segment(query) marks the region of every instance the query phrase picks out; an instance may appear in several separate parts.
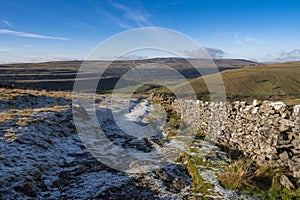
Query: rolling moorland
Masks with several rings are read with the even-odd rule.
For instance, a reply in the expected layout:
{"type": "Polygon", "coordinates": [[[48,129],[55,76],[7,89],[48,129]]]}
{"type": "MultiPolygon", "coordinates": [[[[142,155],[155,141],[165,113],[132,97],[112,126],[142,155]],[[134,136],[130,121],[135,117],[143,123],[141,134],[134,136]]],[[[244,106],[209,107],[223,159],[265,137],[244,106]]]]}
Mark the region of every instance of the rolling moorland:
{"type": "MultiPolygon", "coordinates": [[[[131,174],[111,169],[95,159],[82,143],[73,121],[73,112],[81,117],[83,121],[89,119],[89,113],[79,105],[72,108],[72,89],[77,70],[82,62],[79,61],[29,64],[12,64],[0,65],[0,128],[0,199],[58,199],[78,199],[82,198],[101,199],[263,199],[296,199],[300,197],[299,181],[284,168],[271,168],[267,166],[259,166],[248,157],[242,156],[243,152],[223,144],[214,144],[205,140],[205,132],[196,129],[196,136],[188,150],[180,155],[176,161],[165,168],[142,174],[131,174]]],[[[111,90],[119,78],[136,64],[156,62],[167,64],[179,71],[188,79],[201,100],[209,100],[209,94],[203,78],[184,60],[171,58],[135,61],[116,61],[106,71],[95,100],[97,104],[97,117],[108,138],[115,144],[129,151],[148,152],[152,150],[161,152],[165,144],[173,143],[178,146],[177,129],[181,121],[179,114],[175,112],[168,99],[151,99],[165,108],[168,116],[167,122],[161,130],[162,135],[151,138],[138,138],[124,134],[114,122],[107,105],[110,101],[111,90]]],[[[299,104],[300,94],[300,62],[294,62],[274,64],[262,64],[244,60],[214,60],[220,71],[225,85],[227,101],[244,100],[249,102],[254,99],[283,101],[289,105],[299,104]]],[[[273,117],[261,129],[277,121],[279,128],[271,129],[273,135],[278,135],[284,143],[278,154],[288,152],[286,157],[276,161],[292,159],[298,155],[290,155],[289,141],[298,141],[297,124],[284,124],[280,121],[295,121],[299,115],[293,116],[289,108],[285,110],[248,105],[240,104],[241,111],[231,115],[239,117],[243,126],[249,127],[243,113],[253,117],[247,106],[256,111],[259,117],[261,112],[273,117]],[[293,130],[289,126],[293,126],[294,134],[288,133],[293,130]]],[[[130,116],[124,116],[124,120],[131,120],[138,123],[151,119],[152,108],[151,100],[132,97],[133,105],[130,116]]],[[[162,94],[168,96],[169,91],[156,85],[148,85],[137,92],[142,95],[151,93],[158,96],[162,94]]],[[[81,76],[84,81],[97,78],[94,70],[81,76]]],[[[180,91],[185,85],[173,85],[175,89],[180,91]]],[[[92,140],[90,144],[104,146],[96,140],[92,140]]],[[[120,102],[119,106],[121,110],[126,102],[120,102]]],[[[106,62],[92,61],[104,66],[106,62]]],[[[269,134],[267,129],[261,133],[269,134]]],[[[215,76],[213,73],[205,76],[215,76]]]]}
{"type": "MultiPolygon", "coordinates": [[[[283,100],[288,104],[294,104],[299,103],[300,79],[300,62],[294,62],[271,64],[261,64],[245,60],[218,59],[214,61],[217,65],[223,79],[226,92],[227,100],[231,101],[236,100],[247,100],[251,101],[254,99],[283,100]]],[[[67,62],[32,63],[18,64],[12,64],[0,65],[0,86],[7,87],[53,91],[71,91],[79,68],[82,62],[80,61],[71,61],[67,62]]],[[[104,66],[110,64],[108,68],[101,79],[101,85],[99,84],[97,90],[98,93],[110,93],[120,77],[134,66],[145,63],[156,63],[165,64],[175,69],[181,73],[189,80],[199,99],[209,100],[209,93],[204,80],[197,71],[186,60],[173,58],[159,58],[155,59],[130,61],[116,61],[112,63],[101,61],[92,61],[98,66],[104,66]]],[[[91,71],[84,74],[80,74],[80,81],[84,82],[97,78],[95,71],[91,71]]],[[[149,93],[161,87],[153,84],[154,85],[145,85],[136,92],[140,93],[149,93]]],[[[168,90],[161,89],[156,92],[163,93],[168,93],[168,90]]],[[[173,87],[180,91],[181,85],[177,85],[173,87]]],[[[132,80],[129,84],[135,85],[139,83],[132,80]]],[[[214,75],[208,75],[213,78],[214,75]]]]}
{"type": "MultiPolygon", "coordinates": [[[[78,70],[83,61],[66,61],[64,62],[31,63],[17,64],[10,64],[0,65],[0,86],[10,86],[19,88],[34,89],[43,90],[41,89],[49,90],[70,91],[73,89],[74,79],[76,78],[78,70]]],[[[112,89],[120,77],[134,66],[147,63],[154,63],[165,64],[175,69],[184,75],[188,79],[196,78],[200,76],[197,70],[194,69],[191,64],[184,59],[170,58],[157,58],[155,59],[129,61],[115,61],[111,63],[107,61],[88,61],[93,65],[95,65],[100,68],[109,65],[108,69],[105,71],[101,80],[101,85],[98,86],[98,93],[107,93],[112,89]]],[[[257,63],[251,61],[243,60],[222,59],[214,60],[220,71],[231,69],[235,69],[250,65],[257,65],[257,63]]],[[[91,70],[83,73],[85,74],[80,74],[80,81],[84,82],[95,79],[99,76],[95,73],[97,70],[91,70]]],[[[133,80],[132,84],[137,84],[133,80]]]]}

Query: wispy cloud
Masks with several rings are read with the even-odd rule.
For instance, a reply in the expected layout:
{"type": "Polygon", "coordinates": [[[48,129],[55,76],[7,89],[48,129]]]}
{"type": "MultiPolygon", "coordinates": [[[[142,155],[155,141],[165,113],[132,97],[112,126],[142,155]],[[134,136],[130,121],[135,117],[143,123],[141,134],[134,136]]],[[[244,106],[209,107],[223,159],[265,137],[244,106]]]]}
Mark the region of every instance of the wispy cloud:
{"type": "Polygon", "coordinates": [[[140,27],[151,26],[151,24],[149,20],[150,15],[146,12],[141,9],[130,8],[120,3],[116,2],[112,2],[111,5],[116,9],[122,12],[125,18],[130,21],[134,23],[140,27]]]}
{"type": "Polygon", "coordinates": [[[196,50],[191,51],[187,50],[183,52],[186,56],[193,58],[207,58],[208,56],[215,59],[220,58],[222,58],[224,55],[224,51],[220,49],[214,48],[206,47],[204,48],[200,48],[196,50]]]}
{"type": "Polygon", "coordinates": [[[9,52],[13,50],[5,48],[0,48],[0,52],[9,52]]]}
{"type": "Polygon", "coordinates": [[[284,51],[286,50],[281,51],[276,55],[277,54],[273,55],[269,55],[269,57],[273,58],[274,60],[283,62],[288,61],[299,61],[300,59],[300,49],[296,49],[289,51],[284,51]]]}
{"type": "Polygon", "coordinates": [[[59,61],[70,61],[77,60],[81,60],[84,58],[67,57],[66,55],[65,57],[61,56],[40,56],[38,57],[16,57],[10,58],[6,57],[4,58],[0,57],[0,64],[17,63],[38,63],[42,62],[59,61]]]}
{"type": "Polygon", "coordinates": [[[85,23],[81,21],[69,18],[69,20],[70,22],[76,24],[74,25],[87,29],[91,29],[96,27],[87,23],[85,23]]]}
{"type": "Polygon", "coordinates": [[[1,22],[6,25],[10,27],[14,26],[8,21],[3,19],[2,20],[1,18],[1,22]]]}
{"type": "Polygon", "coordinates": [[[0,29],[0,34],[15,36],[20,37],[28,38],[45,39],[62,40],[70,40],[69,38],[65,38],[59,37],[48,36],[37,34],[22,32],[10,30],[4,29],[0,29]]]}
{"type": "Polygon", "coordinates": [[[51,13],[55,16],[59,16],[59,22],[65,24],[73,26],[80,28],[87,29],[85,30],[93,29],[96,27],[90,24],[74,18],[58,12],[54,11],[49,11],[49,13],[51,13]]]}
{"type": "Polygon", "coordinates": [[[113,22],[119,26],[125,29],[132,29],[133,27],[123,20],[122,20],[119,18],[113,15],[109,12],[108,11],[103,9],[99,9],[99,12],[101,12],[101,14],[107,18],[112,22],[113,22]]]}
{"type": "Polygon", "coordinates": [[[124,23],[120,22],[118,22],[118,25],[123,28],[126,29],[132,29],[133,27],[124,23]]]}
{"type": "Polygon", "coordinates": [[[174,2],[170,2],[171,5],[177,5],[185,3],[182,1],[176,1],[174,2]]]}
{"type": "Polygon", "coordinates": [[[242,34],[243,33],[238,32],[234,34],[234,42],[237,44],[241,44],[252,43],[257,41],[257,39],[251,36],[242,34]]]}

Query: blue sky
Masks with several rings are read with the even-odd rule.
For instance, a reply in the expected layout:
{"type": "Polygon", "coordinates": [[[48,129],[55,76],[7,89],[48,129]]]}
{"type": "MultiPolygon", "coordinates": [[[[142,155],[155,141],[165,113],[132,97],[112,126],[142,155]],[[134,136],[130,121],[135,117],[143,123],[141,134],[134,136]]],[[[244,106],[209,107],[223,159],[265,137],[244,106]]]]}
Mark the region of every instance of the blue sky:
{"type": "Polygon", "coordinates": [[[223,58],[242,58],[263,61],[277,61],[300,60],[300,1],[294,0],[193,0],[186,1],[178,0],[136,0],[128,1],[94,0],[0,0],[0,63],[13,62],[57,60],[81,59],[87,56],[90,51],[102,41],[117,33],[134,28],[147,27],[161,27],[175,30],[187,35],[194,39],[202,46],[220,49],[224,52],[223,58]]]}

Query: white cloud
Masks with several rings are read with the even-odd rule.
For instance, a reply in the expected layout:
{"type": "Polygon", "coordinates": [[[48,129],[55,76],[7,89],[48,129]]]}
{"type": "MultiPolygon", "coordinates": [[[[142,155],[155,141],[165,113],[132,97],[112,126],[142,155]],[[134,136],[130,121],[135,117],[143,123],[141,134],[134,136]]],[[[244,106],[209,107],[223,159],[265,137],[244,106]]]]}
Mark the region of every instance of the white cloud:
{"type": "Polygon", "coordinates": [[[87,23],[81,22],[81,21],[69,18],[69,21],[74,24],[78,26],[86,29],[91,29],[96,27],[87,23]]]}
{"type": "Polygon", "coordinates": [[[3,52],[8,52],[12,51],[12,49],[6,48],[4,48],[0,47],[0,53],[3,52]]]}
{"type": "Polygon", "coordinates": [[[279,52],[278,56],[275,56],[276,60],[279,61],[299,61],[300,59],[300,49],[295,49],[291,51],[286,51],[284,50],[280,52],[279,52]]]}
{"type": "MultiPolygon", "coordinates": [[[[150,15],[145,12],[146,11],[142,12],[141,9],[136,9],[130,8],[120,3],[114,2],[112,2],[112,6],[116,9],[117,9],[123,12],[124,13],[124,17],[131,21],[140,27],[149,26],[151,26],[151,24],[149,21],[149,17],[150,15]]],[[[121,22],[120,24],[122,24],[121,22]]]]}
{"type": "Polygon", "coordinates": [[[177,5],[185,3],[182,1],[176,1],[174,2],[170,2],[171,5],[177,5]]]}
{"type": "Polygon", "coordinates": [[[115,23],[119,26],[125,29],[132,29],[133,27],[123,20],[111,14],[111,12],[106,11],[108,10],[102,10],[101,8],[100,12],[103,13],[101,14],[110,20],[111,21],[115,23]]]}
{"type": "Polygon", "coordinates": [[[256,40],[256,38],[252,37],[246,37],[245,40],[245,42],[255,42],[256,40]]]}
{"type": "Polygon", "coordinates": [[[125,24],[121,22],[118,22],[118,25],[123,28],[126,29],[131,29],[134,28],[129,25],[125,24]]]}
{"type": "Polygon", "coordinates": [[[196,50],[190,51],[191,50],[187,50],[183,52],[187,57],[198,58],[207,58],[208,56],[215,59],[220,58],[222,58],[224,55],[224,51],[220,49],[215,48],[211,48],[207,47],[205,48],[200,48],[196,50]]]}
{"type": "Polygon", "coordinates": [[[141,60],[150,58],[148,56],[144,56],[135,54],[130,54],[132,55],[128,55],[114,58],[117,60],[141,60]]]}
{"type": "Polygon", "coordinates": [[[0,29],[0,34],[10,35],[13,36],[29,38],[45,39],[62,40],[69,40],[69,38],[65,38],[59,37],[48,36],[37,34],[21,32],[15,31],[4,29],[0,29]]]}
{"type": "Polygon", "coordinates": [[[18,57],[10,58],[4,57],[6,58],[0,58],[0,64],[18,63],[37,63],[42,62],[59,61],[67,61],[78,60],[82,60],[83,58],[66,57],[52,56],[40,56],[38,57],[18,57]]]}
{"type": "Polygon", "coordinates": [[[13,26],[9,21],[1,19],[3,20],[1,20],[2,22],[3,23],[8,26],[11,27],[13,26]]]}
{"type": "Polygon", "coordinates": [[[252,43],[257,41],[257,39],[251,36],[242,34],[243,33],[238,32],[234,34],[234,41],[236,44],[240,44],[241,46],[241,44],[252,43]]]}

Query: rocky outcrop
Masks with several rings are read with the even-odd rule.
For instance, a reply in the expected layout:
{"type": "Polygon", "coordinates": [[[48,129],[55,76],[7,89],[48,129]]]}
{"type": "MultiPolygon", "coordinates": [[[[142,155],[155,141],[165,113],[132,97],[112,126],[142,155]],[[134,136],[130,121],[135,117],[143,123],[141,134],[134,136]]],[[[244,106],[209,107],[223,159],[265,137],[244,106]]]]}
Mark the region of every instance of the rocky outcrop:
{"type": "MultiPolygon", "coordinates": [[[[218,143],[223,143],[240,150],[260,165],[268,164],[274,167],[286,167],[295,178],[300,178],[300,105],[290,107],[281,102],[271,102],[267,101],[261,102],[254,100],[252,104],[238,101],[232,103],[216,102],[218,103],[209,102],[205,102],[197,100],[180,100],[171,98],[171,102],[168,100],[176,112],[181,115],[183,121],[193,127],[194,129],[204,131],[209,138],[216,138],[218,143]]],[[[166,97],[158,97],[165,101],[166,97]]]]}

